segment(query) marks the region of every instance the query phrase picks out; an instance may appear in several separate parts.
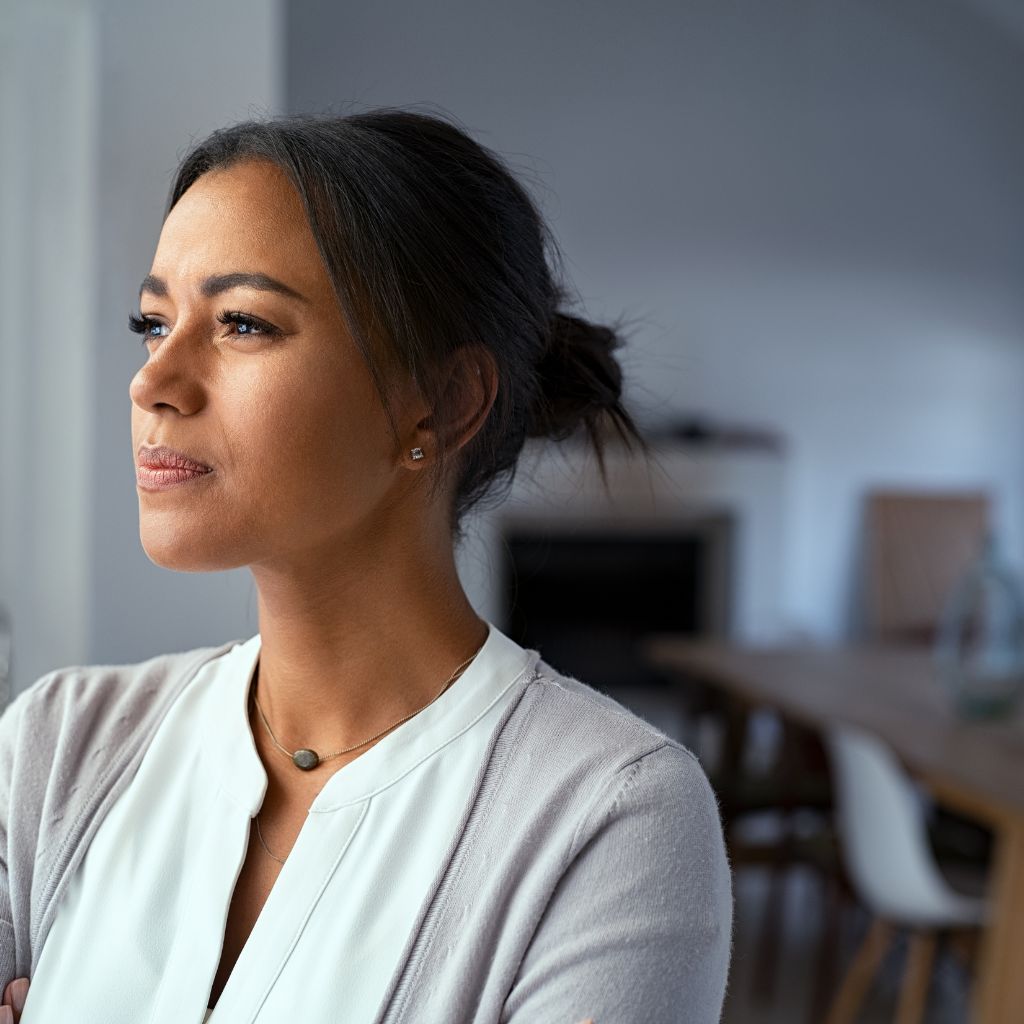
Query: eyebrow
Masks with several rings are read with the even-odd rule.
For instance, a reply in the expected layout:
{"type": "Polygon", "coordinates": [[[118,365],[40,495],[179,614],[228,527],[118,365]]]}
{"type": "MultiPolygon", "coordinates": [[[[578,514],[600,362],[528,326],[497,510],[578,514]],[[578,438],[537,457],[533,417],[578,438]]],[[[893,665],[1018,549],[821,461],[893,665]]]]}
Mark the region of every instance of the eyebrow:
{"type": "MultiPolygon", "coordinates": [[[[309,301],[306,297],[285,283],[268,275],[261,273],[234,272],[225,274],[209,276],[201,282],[200,293],[206,297],[212,297],[234,288],[246,287],[258,290],[274,292],[305,302],[309,301]]],[[[139,293],[140,297],[147,292],[159,297],[165,297],[169,294],[166,281],[155,275],[150,274],[143,279],[139,293]]]]}

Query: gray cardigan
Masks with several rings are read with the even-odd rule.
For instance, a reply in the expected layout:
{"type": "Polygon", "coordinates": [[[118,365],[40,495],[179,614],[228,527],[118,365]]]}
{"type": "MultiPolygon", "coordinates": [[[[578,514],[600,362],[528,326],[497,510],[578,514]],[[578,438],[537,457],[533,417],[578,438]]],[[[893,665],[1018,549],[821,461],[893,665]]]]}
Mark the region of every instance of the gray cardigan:
{"type": "MultiPolygon", "coordinates": [[[[720,1020],[730,955],[732,915],[731,881],[715,797],[698,762],[684,748],[597,691],[554,670],[535,653],[534,664],[490,738],[488,757],[475,781],[469,807],[430,890],[374,1024],[575,1024],[589,1016],[598,1024],[711,1024],[720,1020]]],[[[0,716],[0,989],[16,976],[31,976],[62,896],[100,822],[133,776],[166,710],[203,664],[231,649],[233,642],[127,665],[75,666],[48,673],[16,697],[0,716]]]]}

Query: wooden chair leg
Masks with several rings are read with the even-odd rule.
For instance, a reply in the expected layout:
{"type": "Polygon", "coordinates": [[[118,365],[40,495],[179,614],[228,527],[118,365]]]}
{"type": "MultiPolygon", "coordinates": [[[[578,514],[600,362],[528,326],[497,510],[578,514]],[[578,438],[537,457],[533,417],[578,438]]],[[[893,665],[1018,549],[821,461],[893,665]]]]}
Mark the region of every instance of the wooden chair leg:
{"type": "Polygon", "coordinates": [[[768,889],[758,942],[751,988],[752,995],[762,1005],[770,1005],[774,999],[781,949],[784,939],[784,911],[789,879],[789,866],[784,859],[769,866],[768,889]]]}
{"type": "Polygon", "coordinates": [[[933,930],[912,932],[910,939],[906,964],[896,1020],[896,1024],[920,1024],[924,1014],[931,977],[937,939],[937,933],[933,930]]]}
{"type": "Polygon", "coordinates": [[[809,1008],[810,1012],[808,1024],[819,1024],[824,1019],[830,997],[834,989],[841,928],[841,916],[843,908],[843,891],[841,878],[835,872],[823,872],[822,879],[824,912],[816,975],[809,1008]]]}
{"type": "Polygon", "coordinates": [[[846,974],[826,1018],[826,1024],[852,1024],[878,967],[893,938],[893,928],[889,923],[879,918],[875,918],[851,965],[846,974]]]}
{"type": "Polygon", "coordinates": [[[948,937],[949,947],[954,953],[960,962],[961,966],[968,975],[972,972],[976,958],[979,934],[979,929],[957,929],[949,933],[948,937]]]}
{"type": "Polygon", "coordinates": [[[791,869],[796,860],[795,851],[794,814],[797,809],[796,792],[802,769],[802,733],[783,719],[783,741],[776,771],[781,790],[778,808],[783,834],[778,851],[779,858],[771,870],[769,891],[752,990],[760,1002],[767,1004],[773,1000],[782,943],[784,938],[783,921],[786,891],[791,869]]]}

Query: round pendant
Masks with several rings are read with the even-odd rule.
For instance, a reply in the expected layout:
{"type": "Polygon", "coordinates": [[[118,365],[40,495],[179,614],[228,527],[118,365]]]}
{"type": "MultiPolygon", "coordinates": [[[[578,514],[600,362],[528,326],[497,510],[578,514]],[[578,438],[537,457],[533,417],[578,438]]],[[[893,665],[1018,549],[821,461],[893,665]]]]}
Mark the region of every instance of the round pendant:
{"type": "Polygon", "coordinates": [[[320,759],[315,751],[308,749],[299,749],[292,756],[294,764],[299,768],[306,771],[313,769],[319,764],[320,759]]]}

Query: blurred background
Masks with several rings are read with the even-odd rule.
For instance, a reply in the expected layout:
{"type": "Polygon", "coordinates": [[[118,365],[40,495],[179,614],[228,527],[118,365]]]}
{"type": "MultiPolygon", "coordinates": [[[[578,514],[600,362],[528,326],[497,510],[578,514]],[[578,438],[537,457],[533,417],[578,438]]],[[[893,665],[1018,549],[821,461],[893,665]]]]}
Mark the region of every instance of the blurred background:
{"type": "Polygon", "coordinates": [[[143,358],[125,323],[154,252],[172,169],[191,141],[230,121],[280,112],[355,112],[385,103],[450,115],[520,174],[556,232],[583,309],[593,319],[628,317],[627,401],[658,451],[654,469],[613,453],[608,495],[582,445],[529,449],[508,503],[475,519],[459,559],[466,587],[481,613],[558,667],[619,697],[701,755],[720,795],[736,870],[737,938],[727,1021],[968,1020],[1011,1020],[1024,913],[1024,733],[1016,700],[1018,577],[1024,556],[1024,11],[1016,0],[702,0],[572,3],[383,0],[362,5],[310,0],[0,0],[0,674],[13,694],[57,666],[131,661],[252,635],[258,627],[249,573],[174,574],[150,564],[139,544],[127,385],[143,358]],[[872,888],[871,863],[855,864],[836,776],[849,723],[884,741],[892,785],[866,801],[903,807],[922,848],[895,889],[927,874],[919,907],[894,907],[872,888]],[[976,715],[964,648],[997,620],[1001,689],[989,717],[976,715]],[[941,887],[959,871],[959,888],[1002,908],[989,928],[941,887]],[[993,876],[993,851],[1013,848],[1019,860],[993,876]],[[946,685],[931,675],[935,652],[946,654],[946,685]]]}

